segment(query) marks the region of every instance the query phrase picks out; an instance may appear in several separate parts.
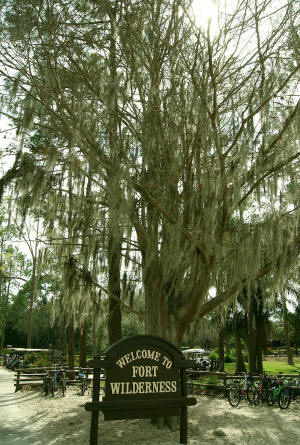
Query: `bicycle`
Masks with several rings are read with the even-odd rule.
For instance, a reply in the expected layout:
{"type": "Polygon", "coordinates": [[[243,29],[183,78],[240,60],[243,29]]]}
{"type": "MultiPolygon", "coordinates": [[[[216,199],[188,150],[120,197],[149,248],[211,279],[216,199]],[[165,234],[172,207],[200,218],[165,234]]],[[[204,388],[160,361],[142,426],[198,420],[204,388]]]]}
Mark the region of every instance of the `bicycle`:
{"type": "Polygon", "coordinates": [[[238,406],[241,400],[246,399],[249,403],[253,403],[256,407],[259,403],[259,393],[257,389],[254,384],[254,379],[252,375],[246,375],[242,382],[238,381],[234,383],[234,385],[228,387],[227,393],[227,397],[229,402],[231,406],[236,407],[238,406]]]}
{"type": "Polygon", "coordinates": [[[280,394],[284,387],[284,383],[282,378],[281,378],[272,382],[271,386],[268,390],[267,395],[267,402],[269,406],[273,406],[276,399],[280,400],[279,399],[280,394]]]}
{"type": "Polygon", "coordinates": [[[291,400],[295,401],[298,395],[300,395],[300,382],[299,378],[288,378],[288,386],[285,386],[280,393],[278,399],[278,404],[281,409],[286,409],[289,407],[291,400]]]}
{"type": "Polygon", "coordinates": [[[260,399],[262,403],[267,401],[268,395],[268,393],[271,387],[272,383],[272,381],[270,377],[266,375],[262,375],[264,376],[261,379],[261,381],[258,386],[259,398],[260,399]]]}
{"type": "Polygon", "coordinates": [[[57,376],[58,370],[56,368],[56,364],[53,372],[53,375],[51,381],[51,394],[53,398],[55,393],[55,392],[57,388],[57,376]]]}
{"type": "Polygon", "coordinates": [[[57,378],[57,382],[61,390],[63,397],[65,396],[66,392],[67,382],[66,375],[66,371],[63,369],[58,372],[57,378]]]}
{"type": "Polygon", "coordinates": [[[45,377],[43,379],[43,389],[45,396],[48,396],[51,386],[52,379],[51,378],[48,373],[47,373],[45,377]]]}
{"type": "Polygon", "coordinates": [[[80,381],[81,379],[81,393],[83,396],[88,389],[88,380],[87,371],[80,369],[79,372],[78,377],[80,381]]]}

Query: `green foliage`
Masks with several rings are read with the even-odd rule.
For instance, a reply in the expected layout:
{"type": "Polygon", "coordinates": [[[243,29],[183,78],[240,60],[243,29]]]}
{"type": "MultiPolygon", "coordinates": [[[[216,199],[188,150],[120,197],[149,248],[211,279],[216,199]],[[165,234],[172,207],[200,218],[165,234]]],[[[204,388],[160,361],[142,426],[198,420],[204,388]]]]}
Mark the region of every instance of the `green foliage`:
{"type": "Polygon", "coordinates": [[[139,335],[143,333],[143,327],[139,326],[140,325],[133,320],[131,316],[127,322],[126,318],[126,316],[122,325],[122,333],[123,337],[128,337],[136,335],[139,335]]]}
{"type": "Polygon", "coordinates": [[[295,365],[294,366],[286,364],[286,358],[279,361],[280,360],[268,360],[263,362],[264,370],[266,372],[272,374],[277,374],[280,372],[284,374],[289,374],[295,372],[300,373],[300,358],[295,357],[297,358],[294,358],[295,365]]]}
{"type": "Polygon", "coordinates": [[[1,348],[0,350],[0,354],[4,354],[2,355],[7,354],[12,355],[13,353],[14,352],[9,349],[5,348],[1,348]]]}
{"type": "Polygon", "coordinates": [[[24,357],[23,365],[29,367],[48,367],[52,364],[51,363],[48,358],[48,353],[44,352],[41,352],[37,353],[30,353],[26,354],[25,359],[24,357]]]}
{"type": "MultiPolygon", "coordinates": [[[[278,360],[267,360],[263,362],[264,373],[265,372],[271,375],[276,375],[279,373],[287,374],[300,373],[300,358],[295,357],[297,358],[294,358],[295,364],[294,366],[289,365],[286,363],[286,359],[278,360]]],[[[235,363],[233,362],[231,363],[226,363],[225,366],[225,372],[232,374],[236,373],[235,372],[235,363]]],[[[246,364],[246,369],[248,366],[246,362],[246,364]]]]}
{"type": "Polygon", "coordinates": [[[232,356],[234,355],[226,354],[224,356],[224,363],[231,363],[235,362],[235,358],[232,356]]]}
{"type": "Polygon", "coordinates": [[[45,367],[50,367],[51,365],[51,361],[48,360],[48,359],[41,357],[39,358],[33,363],[33,367],[38,367],[36,368],[45,367]]]}
{"type": "MultiPolygon", "coordinates": [[[[128,2],[125,11],[117,1],[113,21],[104,3],[93,9],[90,2],[77,2],[72,6],[61,0],[49,2],[11,0],[2,7],[0,54],[7,83],[4,100],[21,132],[25,151],[30,153],[33,168],[16,178],[15,195],[18,199],[18,211],[24,215],[36,213],[41,215],[58,273],[53,275],[63,289],[56,313],[84,318],[96,310],[100,318],[109,291],[108,231],[118,240],[122,238],[122,255],[126,250],[126,284],[123,288],[122,305],[128,297],[127,312],[135,308],[135,283],[140,283],[147,304],[138,306],[138,315],[154,323],[154,331],[170,321],[169,331],[184,329],[200,311],[202,318],[206,314],[209,289],[217,286],[220,298],[210,299],[209,310],[231,300],[244,285],[255,285],[256,277],[269,274],[269,288],[281,284],[291,268],[298,260],[298,175],[298,136],[293,124],[296,114],[294,93],[297,83],[294,63],[295,49],[289,39],[290,23],[288,9],[297,3],[293,0],[278,13],[283,15],[279,31],[274,26],[276,0],[269,1],[270,13],[255,15],[249,2],[238,2],[237,10],[223,17],[221,37],[214,39],[191,26],[184,8],[173,7],[173,2],[128,2]],[[255,44],[249,56],[242,46],[251,29],[260,29],[265,23],[265,34],[256,39],[265,50],[263,59],[255,44]],[[234,57],[227,48],[236,48],[234,57]],[[32,136],[33,123],[38,132],[32,136]],[[11,65],[16,73],[12,80],[11,65]]],[[[50,313],[46,296],[35,320],[39,330],[50,313]]],[[[124,324],[125,335],[132,335],[140,330],[138,325],[124,324]]],[[[15,305],[11,329],[21,330],[15,305]]],[[[26,320],[27,290],[18,296],[24,300],[22,323],[26,320]]],[[[193,334],[194,339],[200,328],[196,324],[193,334]]],[[[200,335],[207,340],[205,328],[200,335]]],[[[47,264],[47,258],[43,257],[40,263],[47,264]]]]}
{"type": "Polygon", "coordinates": [[[23,364],[24,366],[33,365],[39,358],[38,354],[34,353],[29,353],[28,355],[27,353],[24,359],[23,364]]]}
{"type": "Polygon", "coordinates": [[[210,353],[208,357],[210,360],[215,360],[219,358],[219,354],[217,352],[214,351],[210,352],[210,353]]]}
{"type": "Polygon", "coordinates": [[[219,380],[217,376],[210,376],[207,378],[205,383],[212,384],[218,384],[219,382],[219,380]]]}

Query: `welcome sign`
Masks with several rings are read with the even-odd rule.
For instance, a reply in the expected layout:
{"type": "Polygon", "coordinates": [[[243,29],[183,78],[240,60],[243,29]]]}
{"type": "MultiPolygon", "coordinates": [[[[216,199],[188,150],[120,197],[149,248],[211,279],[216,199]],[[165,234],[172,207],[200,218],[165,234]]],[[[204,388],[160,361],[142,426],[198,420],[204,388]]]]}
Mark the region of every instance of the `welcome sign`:
{"type": "Polygon", "coordinates": [[[159,398],[162,394],[168,393],[170,395],[178,392],[179,382],[179,370],[171,367],[173,364],[172,359],[167,353],[157,349],[151,349],[146,345],[142,345],[136,347],[116,360],[116,366],[109,372],[109,376],[106,381],[107,397],[110,397],[116,394],[125,396],[132,395],[148,395],[152,397],[156,394],[159,398]]]}
{"type": "Polygon", "coordinates": [[[124,339],[114,344],[106,351],[104,360],[96,359],[89,362],[89,366],[94,367],[93,401],[85,405],[86,409],[92,411],[91,439],[90,444],[97,445],[96,432],[98,421],[98,413],[100,409],[104,412],[104,420],[181,416],[181,443],[186,443],[187,429],[187,406],[196,404],[196,398],[186,398],[186,387],[185,368],[192,366],[193,362],[186,360],[182,353],[172,344],[158,337],[142,335],[124,339]],[[105,397],[99,403],[100,368],[106,368],[105,391],[105,397]],[[99,374],[99,386],[97,382],[99,374]]]}

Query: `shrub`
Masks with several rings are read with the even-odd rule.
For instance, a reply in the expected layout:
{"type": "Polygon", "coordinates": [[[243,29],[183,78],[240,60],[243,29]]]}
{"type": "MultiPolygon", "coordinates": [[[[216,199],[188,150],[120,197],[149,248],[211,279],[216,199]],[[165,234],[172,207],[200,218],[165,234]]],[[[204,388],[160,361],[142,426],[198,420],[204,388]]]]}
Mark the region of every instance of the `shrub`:
{"type": "Polygon", "coordinates": [[[48,354],[45,352],[41,352],[39,353],[30,353],[26,355],[23,362],[23,366],[34,367],[47,367],[51,364],[48,358],[48,354]]]}
{"type": "Polygon", "coordinates": [[[49,367],[51,366],[51,362],[46,358],[44,357],[40,357],[33,363],[33,367],[41,368],[44,367],[49,367]]]}
{"type": "Polygon", "coordinates": [[[225,354],[224,358],[224,362],[227,363],[231,363],[235,362],[235,360],[233,356],[228,354],[225,354]]]}
{"type": "Polygon", "coordinates": [[[272,355],[273,353],[273,351],[269,348],[268,348],[263,351],[264,353],[264,355],[272,355]]]}
{"type": "Polygon", "coordinates": [[[217,376],[210,376],[206,379],[206,383],[209,384],[218,384],[219,382],[219,380],[217,376]]]}
{"type": "Polygon", "coordinates": [[[27,355],[26,355],[23,362],[23,366],[33,365],[33,364],[38,358],[37,354],[35,353],[31,353],[27,355]]]}
{"type": "Polygon", "coordinates": [[[4,348],[2,349],[0,349],[0,354],[8,354],[12,355],[13,351],[9,350],[11,349],[4,348]]]}
{"type": "Polygon", "coordinates": [[[210,360],[217,360],[218,358],[218,354],[216,352],[212,351],[212,353],[211,351],[208,357],[210,360]]]}

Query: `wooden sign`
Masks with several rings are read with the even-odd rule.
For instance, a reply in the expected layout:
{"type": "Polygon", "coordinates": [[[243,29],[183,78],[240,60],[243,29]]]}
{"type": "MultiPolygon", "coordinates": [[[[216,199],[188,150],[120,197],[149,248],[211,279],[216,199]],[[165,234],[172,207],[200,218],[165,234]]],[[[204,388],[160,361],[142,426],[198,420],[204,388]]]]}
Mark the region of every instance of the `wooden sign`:
{"type": "Polygon", "coordinates": [[[181,420],[180,431],[180,443],[187,443],[187,406],[196,404],[196,399],[187,397],[185,368],[193,366],[193,361],[186,360],[180,350],[170,343],[158,337],[142,335],[127,338],[113,344],[106,352],[104,361],[96,358],[88,363],[88,367],[94,367],[93,394],[93,401],[85,405],[86,410],[92,411],[92,416],[90,440],[90,445],[97,445],[98,427],[98,418],[99,410],[104,411],[104,420],[151,418],[175,416],[180,416],[181,420]],[[100,373],[101,368],[106,368],[105,397],[99,403],[100,373]]]}

